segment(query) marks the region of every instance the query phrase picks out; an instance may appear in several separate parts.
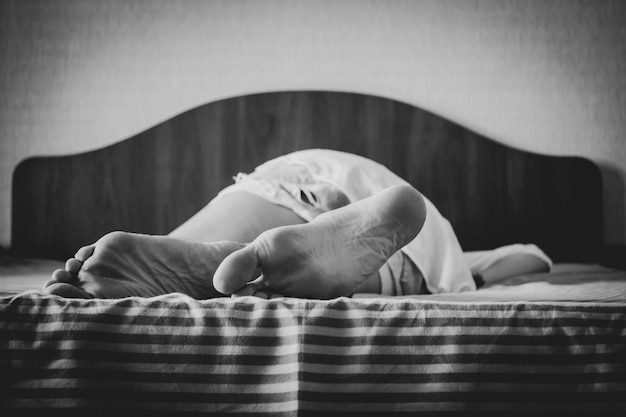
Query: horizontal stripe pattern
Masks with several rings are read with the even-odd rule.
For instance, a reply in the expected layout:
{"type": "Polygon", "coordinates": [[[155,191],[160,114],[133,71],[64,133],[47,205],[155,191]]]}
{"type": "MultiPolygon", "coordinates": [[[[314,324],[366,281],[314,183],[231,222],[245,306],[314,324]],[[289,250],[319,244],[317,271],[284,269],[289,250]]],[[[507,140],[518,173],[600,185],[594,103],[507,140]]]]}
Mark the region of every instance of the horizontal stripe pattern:
{"type": "Polygon", "coordinates": [[[77,410],[197,413],[245,413],[276,415],[307,415],[319,412],[344,414],[436,412],[462,413],[468,410],[522,412],[541,410],[576,412],[587,410],[613,412],[626,410],[626,303],[518,302],[440,302],[406,298],[340,299],[324,301],[289,299],[260,300],[254,298],[195,300],[180,294],[143,299],[101,300],[70,300],[31,292],[0,298],[0,408],[25,411],[54,410],[66,413],[77,410]]]}

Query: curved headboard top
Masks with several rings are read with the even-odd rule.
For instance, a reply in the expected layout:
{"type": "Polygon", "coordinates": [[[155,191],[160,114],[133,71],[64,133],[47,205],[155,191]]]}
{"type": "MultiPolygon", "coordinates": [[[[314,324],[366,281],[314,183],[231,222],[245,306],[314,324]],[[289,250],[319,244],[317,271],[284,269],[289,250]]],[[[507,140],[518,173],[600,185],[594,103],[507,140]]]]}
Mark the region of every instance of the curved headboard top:
{"type": "Polygon", "coordinates": [[[602,244],[602,191],[600,171],[592,162],[581,158],[545,156],[509,148],[429,112],[394,100],[352,93],[302,91],[257,94],[221,100],[190,110],[126,140],[98,150],[78,155],[30,158],[15,169],[13,190],[12,249],[19,255],[63,259],[74,254],[77,248],[93,242],[106,232],[118,230],[165,235],[198,211],[240,172],[249,172],[264,161],[292,151],[310,148],[328,148],[359,154],[381,163],[411,183],[432,201],[451,222],[465,251],[487,249],[510,243],[536,243],[556,261],[593,261],[602,244]]]}

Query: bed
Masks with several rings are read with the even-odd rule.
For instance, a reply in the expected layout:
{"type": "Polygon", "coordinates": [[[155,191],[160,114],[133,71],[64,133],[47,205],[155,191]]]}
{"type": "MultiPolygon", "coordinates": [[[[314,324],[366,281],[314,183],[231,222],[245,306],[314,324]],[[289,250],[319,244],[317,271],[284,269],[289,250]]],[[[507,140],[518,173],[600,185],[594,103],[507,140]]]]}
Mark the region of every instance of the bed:
{"type": "Polygon", "coordinates": [[[535,412],[574,415],[623,415],[626,410],[626,272],[604,261],[601,175],[597,166],[583,158],[546,156],[510,148],[423,109],[385,98],[353,93],[317,91],[284,91],[229,98],[194,108],[111,146],[84,154],[26,159],[16,168],[13,179],[12,252],[2,258],[0,284],[0,408],[12,413],[64,414],[131,412],[135,415],[207,414],[266,415],[526,414],[535,412]],[[44,294],[38,289],[52,271],[80,247],[113,230],[166,235],[207,203],[238,172],[249,172],[263,161],[291,151],[309,148],[329,148],[360,154],[384,164],[424,193],[452,223],[464,250],[482,250],[513,243],[536,243],[556,262],[551,273],[529,274],[489,285],[470,293],[385,297],[366,293],[329,300],[281,298],[267,300],[250,297],[198,300],[176,293],[148,298],[71,300],[44,294]]]}

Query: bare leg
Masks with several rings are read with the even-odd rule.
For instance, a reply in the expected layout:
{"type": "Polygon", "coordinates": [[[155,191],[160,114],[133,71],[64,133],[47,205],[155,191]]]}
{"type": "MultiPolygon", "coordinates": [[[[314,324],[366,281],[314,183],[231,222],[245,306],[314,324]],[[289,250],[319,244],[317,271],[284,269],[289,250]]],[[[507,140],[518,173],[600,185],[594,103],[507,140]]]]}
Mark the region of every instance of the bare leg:
{"type": "MultiPolygon", "coordinates": [[[[218,266],[229,254],[244,248],[243,244],[232,241],[257,242],[251,246],[256,250],[264,241],[272,262],[263,264],[265,277],[271,277],[269,289],[297,296],[326,297],[334,294],[345,295],[346,289],[352,291],[376,272],[389,256],[413,238],[421,228],[424,219],[423,202],[418,192],[409,187],[397,187],[394,192],[381,195],[319,216],[310,228],[303,229],[304,221],[289,210],[247,193],[234,193],[209,206],[170,236],[154,236],[117,232],[106,235],[94,244],[80,249],[74,258],[68,260],[65,269],[54,271],[52,279],[44,285],[45,292],[67,297],[88,298],[92,297],[115,298],[130,296],[151,296],[180,291],[195,298],[209,298],[222,295],[214,289],[211,281],[218,266]],[[337,259],[332,259],[327,250],[329,241],[334,241],[333,234],[338,238],[348,239],[347,245],[335,253],[337,259]],[[273,268],[282,261],[288,269],[279,274],[273,273],[273,268]],[[311,278],[317,279],[319,286],[313,293],[303,288],[312,284],[311,278]],[[318,248],[318,256],[312,257],[300,252],[318,248]],[[294,291],[279,283],[288,281],[292,275],[294,291]],[[344,265],[345,256],[355,261],[344,265]],[[285,243],[284,251],[276,243],[285,243]],[[330,272],[329,279],[325,279],[324,272],[330,272]],[[202,243],[192,239],[213,242],[202,243]],[[355,260],[364,257],[364,263],[355,260]]],[[[232,288],[238,288],[247,282],[245,277],[235,274],[232,288]]],[[[225,276],[219,280],[223,285],[225,276]]],[[[256,288],[248,285],[247,290],[256,288]]]]}
{"type": "Polygon", "coordinates": [[[258,196],[245,192],[236,192],[226,195],[205,207],[168,235],[171,237],[199,242],[233,241],[246,243],[250,242],[260,235],[264,231],[280,226],[306,223],[303,219],[287,208],[272,203],[258,196]]]}
{"type": "Polygon", "coordinates": [[[228,195],[203,209],[199,213],[168,236],[156,236],[117,232],[107,234],[95,243],[80,249],[74,257],[67,261],[65,269],[56,270],[49,281],[44,284],[44,291],[65,297],[86,298],[117,298],[131,296],[153,296],[173,292],[181,292],[199,299],[223,296],[212,287],[212,278],[218,264],[230,253],[245,246],[241,242],[250,242],[265,230],[278,226],[303,223],[304,221],[290,210],[273,204],[261,198],[244,192],[228,195]]]}
{"type": "Polygon", "coordinates": [[[324,299],[349,295],[378,271],[391,255],[414,239],[422,228],[426,214],[423,197],[414,188],[402,185],[389,188],[376,195],[341,208],[324,213],[307,224],[279,227],[263,233],[250,244],[226,257],[214,274],[214,287],[222,293],[245,295],[259,293],[276,293],[288,296],[324,299]]]}

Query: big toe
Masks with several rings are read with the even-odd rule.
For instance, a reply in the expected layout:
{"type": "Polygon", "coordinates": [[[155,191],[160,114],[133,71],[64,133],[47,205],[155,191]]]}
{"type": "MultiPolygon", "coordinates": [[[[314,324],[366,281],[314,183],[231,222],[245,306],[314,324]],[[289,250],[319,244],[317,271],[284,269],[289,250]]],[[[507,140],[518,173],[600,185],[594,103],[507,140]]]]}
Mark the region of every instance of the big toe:
{"type": "Polygon", "coordinates": [[[220,264],[215,272],[213,279],[213,285],[216,290],[223,294],[231,294],[242,288],[249,282],[257,278],[260,274],[258,257],[253,244],[247,246],[228,255],[220,264]]]}
{"type": "Polygon", "coordinates": [[[93,298],[93,296],[85,291],[70,284],[65,283],[61,282],[54,282],[48,281],[44,286],[43,290],[47,293],[64,297],[65,298],[93,298]]]}

